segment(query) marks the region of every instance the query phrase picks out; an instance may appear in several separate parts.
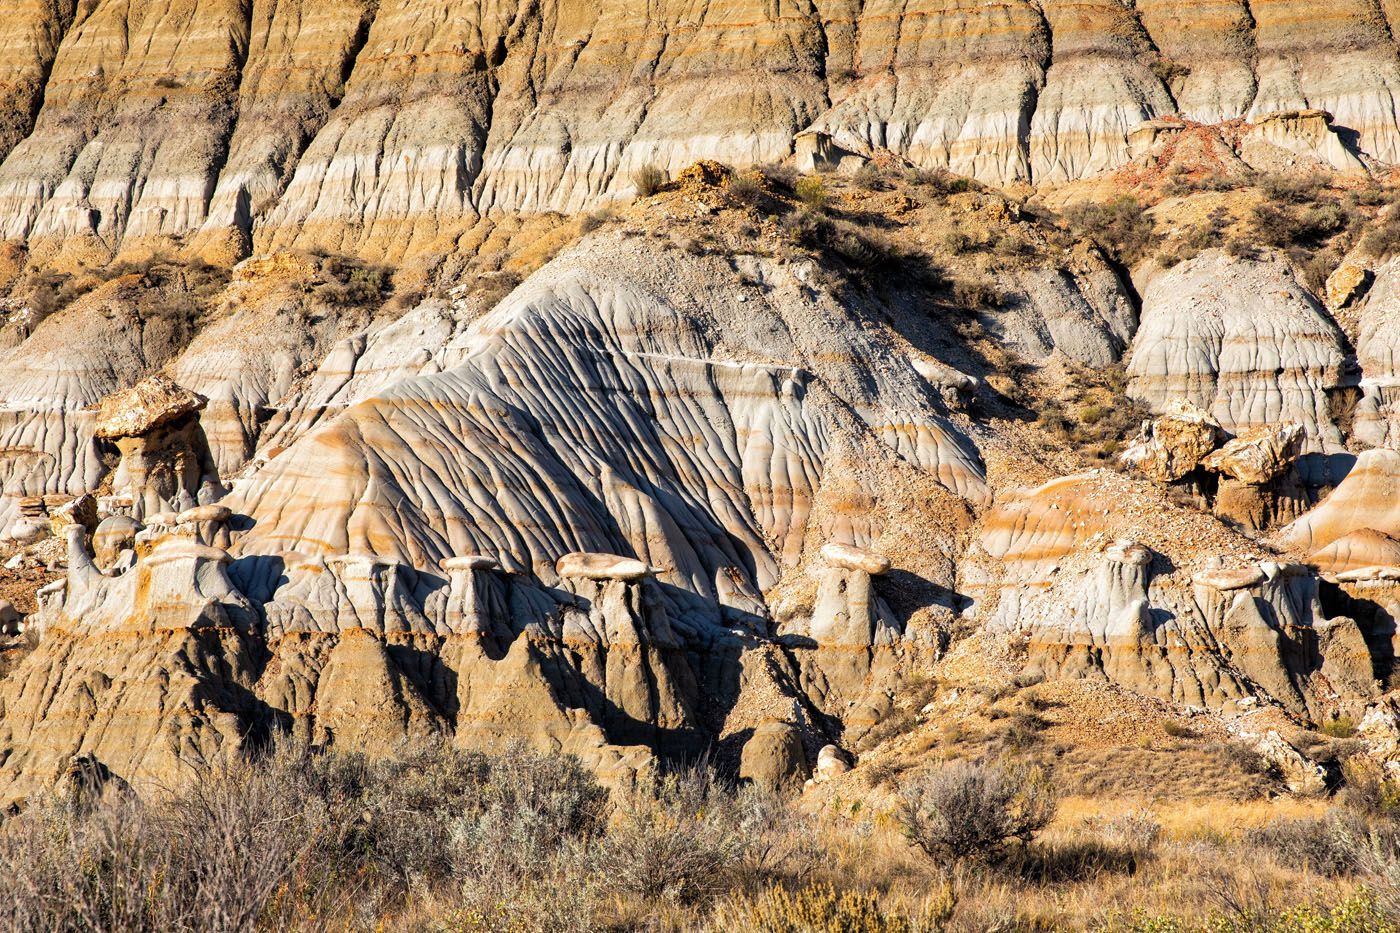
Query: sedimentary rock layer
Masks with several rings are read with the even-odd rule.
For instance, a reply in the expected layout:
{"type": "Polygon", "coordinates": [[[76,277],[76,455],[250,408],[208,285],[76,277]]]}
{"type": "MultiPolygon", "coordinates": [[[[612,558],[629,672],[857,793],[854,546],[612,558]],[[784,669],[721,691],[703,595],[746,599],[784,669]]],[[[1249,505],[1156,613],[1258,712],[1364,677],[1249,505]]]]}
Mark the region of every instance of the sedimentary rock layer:
{"type": "Polygon", "coordinates": [[[1317,108],[1332,111],[1343,136],[1373,160],[1393,160],[1400,151],[1394,100],[1400,85],[1400,62],[1382,16],[1361,0],[1325,5],[1299,0],[1074,4],[948,0],[766,4],[740,0],[696,6],[671,0],[639,9],[629,2],[431,3],[426,0],[142,0],[24,0],[0,28],[7,54],[0,77],[0,236],[107,251],[161,237],[192,237],[200,251],[223,257],[289,244],[379,255],[440,250],[481,212],[573,210],[631,190],[634,170],[650,163],[673,172],[703,156],[740,164],[781,158],[792,152],[794,134],[817,127],[856,149],[886,146],[925,166],[945,166],[993,182],[1074,180],[1124,163],[1129,132],[1141,121],[1173,113],[1208,122],[1317,108]]]}
{"type": "Polygon", "coordinates": [[[1304,426],[1304,451],[1329,454],[1341,450],[1341,434],[1329,407],[1329,394],[1357,383],[1345,339],[1334,321],[1298,281],[1289,263],[1277,256],[1242,262],[1212,250],[1154,277],[1143,294],[1142,323],[1133,341],[1128,367],[1130,395],[1156,411],[1177,400],[1186,400],[1214,416],[1231,434],[1266,425],[1293,423],[1304,426]]]}

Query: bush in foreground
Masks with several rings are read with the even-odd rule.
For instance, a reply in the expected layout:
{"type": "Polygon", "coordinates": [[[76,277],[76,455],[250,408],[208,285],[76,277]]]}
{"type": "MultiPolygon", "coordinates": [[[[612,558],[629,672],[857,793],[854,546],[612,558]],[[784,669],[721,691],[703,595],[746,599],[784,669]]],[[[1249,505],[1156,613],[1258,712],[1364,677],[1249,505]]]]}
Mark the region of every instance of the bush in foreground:
{"type": "Polygon", "coordinates": [[[969,859],[992,863],[1002,857],[1006,843],[1017,839],[1024,845],[1053,819],[1057,805],[1054,792],[1039,776],[1025,770],[957,761],[923,773],[904,786],[897,816],[910,842],[932,859],[955,861],[969,859]]]}
{"type": "Polygon", "coordinates": [[[583,841],[601,830],[607,796],[576,761],[515,748],[495,757],[433,745],[415,749],[394,761],[370,761],[358,755],[313,755],[286,748],[255,762],[237,762],[208,772],[182,792],[145,802],[115,794],[90,806],[72,798],[37,803],[0,830],[0,926],[6,929],[155,931],[314,928],[374,919],[395,909],[412,890],[447,889],[463,910],[489,915],[508,904],[514,921],[536,929],[575,929],[586,918],[585,891],[541,882],[566,874],[583,841]],[[548,908],[560,921],[543,925],[538,898],[516,897],[539,886],[556,893],[548,908]]]}

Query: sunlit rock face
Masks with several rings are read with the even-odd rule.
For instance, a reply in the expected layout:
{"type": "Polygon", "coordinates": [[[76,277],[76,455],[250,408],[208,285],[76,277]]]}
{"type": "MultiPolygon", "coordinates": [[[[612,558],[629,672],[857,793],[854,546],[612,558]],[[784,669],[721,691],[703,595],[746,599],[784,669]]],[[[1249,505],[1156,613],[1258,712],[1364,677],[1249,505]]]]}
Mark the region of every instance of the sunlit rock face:
{"type": "Polygon", "coordinates": [[[1032,669],[1052,675],[1106,680],[1179,703],[1234,710],[1268,698],[1299,714],[1314,714],[1335,692],[1364,697],[1376,693],[1375,674],[1381,663],[1368,645],[1388,640],[1383,620],[1345,617],[1323,608],[1318,576],[1304,564],[1266,559],[1250,544],[1199,512],[1170,509],[1121,477],[1103,471],[1064,478],[1007,498],[984,517],[980,544],[994,563],[967,568],[964,586],[992,605],[991,625],[1022,634],[1032,669]]]}
{"type": "MultiPolygon", "coordinates": [[[[1322,455],[1342,452],[1342,435],[1328,400],[1334,392],[1356,386],[1359,377],[1340,328],[1296,277],[1288,262],[1276,256],[1241,263],[1217,251],[1208,251],[1153,278],[1143,294],[1142,322],[1128,356],[1129,394],[1156,411],[1182,399],[1209,413],[1230,434],[1287,422],[1303,426],[1303,451],[1322,455]]],[[[1326,480],[1325,460],[1317,457],[1314,472],[1326,480]]]]}
{"type": "MultiPolygon", "coordinates": [[[[635,170],[651,164],[673,173],[702,157],[745,165],[789,156],[797,134],[817,129],[853,152],[886,147],[926,167],[945,166],[990,182],[1074,180],[1118,167],[1129,159],[1129,135],[1144,121],[1175,113],[1203,122],[1327,111],[1351,148],[1324,159],[1335,167],[1362,157],[1392,161],[1400,150],[1394,101],[1400,62],[1372,8],[1357,0],[1323,8],[1302,0],[1201,5],[1162,0],[1134,5],[920,0],[910,3],[834,0],[794,10],[737,0],[695,8],[675,0],[657,4],[483,3],[173,0],[145,3],[24,0],[1,27],[8,54],[0,77],[0,202],[0,237],[96,253],[188,235],[207,257],[226,259],[290,245],[393,258],[440,248],[483,213],[577,209],[630,193],[635,170]]],[[[1285,150],[1297,134],[1280,125],[1285,150]]]]}

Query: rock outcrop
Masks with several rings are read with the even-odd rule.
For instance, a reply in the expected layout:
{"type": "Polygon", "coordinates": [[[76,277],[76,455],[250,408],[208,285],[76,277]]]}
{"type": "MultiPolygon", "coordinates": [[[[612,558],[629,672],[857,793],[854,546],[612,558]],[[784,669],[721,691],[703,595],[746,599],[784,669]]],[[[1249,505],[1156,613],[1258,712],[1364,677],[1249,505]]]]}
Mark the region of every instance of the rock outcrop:
{"type": "Polygon", "coordinates": [[[1188,402],[1168,405],[1162,416],[1143,424],[1137,437],[1131,441],[1119,456],[1120,463],[1153,480],[1168,483],[1182,479],[1200,466],[1209,454],[1216,449],[1224,435],[1220,425],[1208,414],[1188,402]]]}
{"type": "Polygon", "coordinates": [[[1393,95],[1400,73],[1393,44],[1371,7],[1349,2],[1317,21],[1286,3],[1255,10],[1234,2],[1197,11],[1166,3],[1082,7],[1065,4],[825,4],[788,12],[729,1],[697,13],[675,1],[646,9],[583,8],[573,0],[491,6],[465,2],[445,11],[421,0],[250,3],[192,0],[178,11],[113,2],[28,4],[4,26],[8,56],[0,85],[0,236],[96,253],[188,237],[208,256],[229,257],[291,245],[393,257],[440,248],[483,213],[577,209],[632,191],[635,170],[651,163],[672,174],[700,157],[742,164],[787,157],[802,139],[822,138],[851,153],[886,147],[927,168],[942,166],[992,182],[1073,180],[1119,166],[1129,158],[1129,135],[1144,121],[1172,114],[1210,123],[1246,117],[1268,151],[1348,169],[1358,163],[1320,113],[1350,132],[1364,158],[1394,162],[1400,149],[1393,95]]]}
{"type": "Polygon", "coordinates": [[[186,510],[196,506],[205,487],[219,488],[219,476],[197,415],[207,401],[158,374],[101,401],[94,431],[96,437],[113,443],[121,459],[113,480],[114,488],[132,500],[133,516],[139,518],[169,510],[186,510]]]}
{"type": "MultiPolygon", "coordinates": [[[[182,753],[161,737],[175,719],[161,706],[133,751],[93,750],[99,762],[136,787],[162,777],[181,754],[203,761],[237,744],[226,737],[288,731],[308,741],[387,751],[412,734],[437,732],[476,748],[524,738],[549,749],[579,748],[616,771],[646,767],[635,747],[686,759],[714,743],[736,743],[767,716],[795,722],[819,744],[839,738],[828,724],[851,712],[860,729],[875,724],[900,660],[934,642],[928,620],[952,614],[927,577],[951,586],[952,535],[987,491],[979,452],[891,333],[854,326],[851,308],[807,287],[788,267],[751,256],[765,288],[735,288],[729,263],[610,236],[595,237],[568,251],[441,353],[447,368],[368,370],[351,394],[326,394],[327,410],[287,417],[305,432],[286,449],[253,458],[227,499],[191,502],[192,465],[214,474],[190,429],[198,401],[169,386],[122,430],[143,430],[125,453],[148,463],[178,449],[172,468],[136,483],[125,459],[112,476],[118,490],[91,552],[74,538],[64,585],[43,594],[40,643],[6,708],[21,711],[81,682],[95,666],[115,681],[121,651],[98,664],[99,647],[123,632],[169,641],[179,632],[241,655],[237,664],[202,658],[205,680],[191,688],[224,704],[228,731],[186,731],[182,753]],[[810,638],[778,651],[765,590],[803,579],[826,541],[851,542],[828,549],[831,617],[846,634],[830,647],[810,638]],[[886,603],[870,580],[892,564],[873,549],[885,513],[914,507],[942,506],[949,527],[900,552],[921,577],[901,584],[898,610],[886,603]],[[84,639],[94,653],[65,656],[70,639],[84,639]]],[[[76,709],[73,724],[41,733],[56,752],[78,750],[95,718],[76,709]]],[[[8,788],[41,779],[49,759],[22,754],[8,788]]],[[[129,677],[151,677],[169,657],[150,654],[129,677]]],[[[41,735],[37,728],[11,732],[6,748],[20,749],[41,735]]],[[[798,627],[804,634],[823,625],[813,602],[798,627]]],[[[404,327],[400,346],[420,332],[404,327]]]]}
{"type": "Polygon", "coordinates": [[[998,563],[985,593],[978,574],[964,584],[992,601],[991,624],[1021,633],[1029,645],[1030,669],[1057,676],[1102,678],[1182,704],[1232,709],[1268,696],[1299,715],[1314,715],[1337,695],[1373,696],[1379,659],[1368,646],[1379,634],[1374,622],[1329,614],[1323,607],[1316,574],[1302,565],[1262,559],[1239,560],[1240,543],[1220,534],[1207,517],[1180,513],[1165,521],[1162,505],[1152,505],[1120,479],[1099,473],[1058,480],[1001,504],[985,516],[981,544],[998,563]]]}
{"type": "MultiPolygon", "coordinates": [[[[1283,423],[1302,425],[1304,453],[1327,454],[1342,452],[1342,436],[1328,403],[1332,394],[1355,385],[1358,378],[1337,325],[1297,279],[1287,261],[1276,256],[1248,262],[1239,262],[1212,250],[1153,277],[1143,296],[1142,325],[1134,339],[1128,365],[1130,395],[1155,411],[1182,399],[1211,414],[1231,434],[1283,423]]],[[[1332,477],[1324,458],[1314,458],[1306,464],[1309,479],[1320,484],[1332,477]]]]}

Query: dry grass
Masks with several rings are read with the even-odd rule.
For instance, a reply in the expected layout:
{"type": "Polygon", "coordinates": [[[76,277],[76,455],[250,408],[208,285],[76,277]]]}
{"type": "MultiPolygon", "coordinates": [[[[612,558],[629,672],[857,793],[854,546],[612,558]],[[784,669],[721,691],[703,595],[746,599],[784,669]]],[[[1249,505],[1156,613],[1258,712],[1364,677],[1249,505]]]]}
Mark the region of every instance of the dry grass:
{"type": "Polygon", "coordinates": [[[0,923],[11,929],[88,929],[673,930],[858,931],[1115,929],[1212,930],[1391,930],[1400,905],[1384,895],[1369,901],[1356,892],[1400,877],[1394,842],[1355,835],[1358,816],[1328,817],[1324,803],[1206,798],[1152,802],[1139,797],[1062,798],[1053,824],[1009,845],[997,862],[930,860],[907,842],[888,793],[829,799],[818,813],[806,813],[756,791],[733,788],[698,770],[608,796],[570,759],[515,749],[494,757],[433,746],[409,751],[402,761],[374,762],[348,755],[307,756],[286,748],[268,760],[213,770],[191,788],[142,803],[109,788],[99,799],[91,786],[55,801],[36,801],[0,826],[0,923]],[[1344,828],[1319,849],[1306,832],[1321,818],[1344,828]],[[1318,905],[1312,914],[1287,913],[1300,905],[1318,905]]]}

